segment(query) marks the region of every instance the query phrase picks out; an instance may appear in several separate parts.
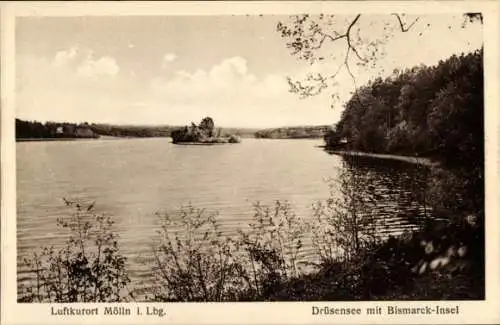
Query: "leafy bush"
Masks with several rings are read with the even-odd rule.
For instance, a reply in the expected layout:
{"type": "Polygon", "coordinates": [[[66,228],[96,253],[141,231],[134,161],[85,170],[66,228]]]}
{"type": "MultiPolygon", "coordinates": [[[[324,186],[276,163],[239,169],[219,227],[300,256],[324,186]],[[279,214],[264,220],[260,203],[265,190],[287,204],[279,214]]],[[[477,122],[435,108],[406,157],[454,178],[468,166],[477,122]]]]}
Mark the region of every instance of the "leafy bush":
{"type": "Polygon", "coordinates": [[[313,224],[313,244],[319,256],[321,263],[331,263],[335,261],[349,260],[359,253],[361,249],[372,244],[378,240],[375,218],[373,214],[373,209],[376,204],[374,194],[366,184],[365,175],[357,168],[348,168],[348,164],[345,164],[336,180],[330,180],[330,197],[324,202],[319,201],[314,205],[312,214],[313,224]]]}
{"type": "Polygon", "coordinates": [[[237,299],[236,294],[243,288],[247,286],[246,279],[240,276],[242,271],[237,259],[236,244],[234,240],[222,234],[215,215],[208,215],[201,209],[197,209],[190,205],[182,208],[177,215],[164,214],[158,215],[161,221],[160,239],[154,250],[158,280],[160,285],[153,299],[157,301],[219,301],[237,299]]]}
{"type": "Polygon", "coordinates": [[[125,268],[126,259],[119,251],[116,233],[112,231],[113,221],[109,218],[94,213],[94,203],[85,207],[82,204],[65,200],[66,204],[76,210],[70,217],[58,219],[57,226],[69,231],[64,247],[59,249],[52,247],[43,247],[40,253],[34,253],[32,258],[24,260],[35,276],[35,280],[18,299],[22,302],[99,302],[120,301],[125,299],[123,290],[130,281],[125,268]]]}
{"type": "Polygon", "coordinates": [[[231,143],[240,143],[241,141],[239,137],[238,139],[238,137],[234,135],[230,135],[228,138],[228,142],[231,143]]]}
{"type": "Polygon", "coordinates": [[[259,203],[254,204],[254,214],[253,219],[248,228],[239,231],[240,235],[239,243],[245,253],[245,258],[243,264],[244,268],[249,274],[245,276],[252,280],[251,287],[256,296],[266,300],[284,281],[296,277],[300,274],[300,266],[299,255],[303,247],[304,236],[307,226],[303,220],[294,213],[288,202],[275,201],[274,207],[266,206],[259,203]]]}
{"type": "Polygon", "coordinates": [[[264,299],[284,280],[298,275],[298,254],[302,247],[302,238],[305,226],[291,210],[289,204],[277,201],[273,208],[257,204],[255,206],[254,222],[247,229],[239,231],[239,236],[231,237],[223,235],[218,224],[216,215],[207,213],[190,205],[182,208],[177,215],[164,214],[159,216],[161,220],[160,240],[154,251],[158,278],[161,284],[152,300],[161,301],[224,301],[264,299]]]}

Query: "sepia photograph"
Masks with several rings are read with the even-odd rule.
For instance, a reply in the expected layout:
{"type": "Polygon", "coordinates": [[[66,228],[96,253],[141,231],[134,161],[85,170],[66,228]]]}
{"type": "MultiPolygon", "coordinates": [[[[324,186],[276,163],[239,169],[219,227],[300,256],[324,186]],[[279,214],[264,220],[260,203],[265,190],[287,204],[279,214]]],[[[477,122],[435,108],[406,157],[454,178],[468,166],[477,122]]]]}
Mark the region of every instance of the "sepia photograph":
{"type": "Polygon", "coordinates": [[[490,215],[486,216],[485,110],[485,12],[475,11],[417,13],[413,10],[375,12],[316,10],[281,14],[253,11],[247,13],[124,15],[29,15],[13,17],[14,64],[12,121],[15,170],[15,215],[8,216],[15,225],[15,300],[19,305],[51,304],[46,315],[154,315],[160,317],[169,310],[156,307],[158,303],[200,303],[317,302],[307,307],[307,315],[347,315],[359,313],[341,302],[387,302],[383,309],[367,308],[364,314],[405,315],[460,315],[460,301],[486,302],[486,263],[485,226],[490,215]],[[396,305],[400,302],[450,301],[444,305],[396,305]],[[104,303],[111,307],[73,308],[71,303],[104,303]],[[129,304],[152,303],[140,311],[129,304]]]}
{"type": "Polygon", "coordinates": [[[88,302],[142,300],[171,301],[225,301],[403,299],[484,299],[483,80],[481,14],[465,13],[461,16],[444,15],[409,17],[403,14],[355,16],[318,15],[274,16],[19,18],[16,22],[16,113],[18,266],[19,302],[88,302]]]}

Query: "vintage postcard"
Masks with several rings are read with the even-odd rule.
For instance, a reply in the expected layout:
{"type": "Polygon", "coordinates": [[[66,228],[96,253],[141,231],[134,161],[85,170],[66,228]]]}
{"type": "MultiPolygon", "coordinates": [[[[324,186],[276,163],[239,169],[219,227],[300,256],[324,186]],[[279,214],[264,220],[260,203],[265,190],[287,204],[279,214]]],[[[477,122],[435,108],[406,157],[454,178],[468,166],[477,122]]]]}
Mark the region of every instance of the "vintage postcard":
{"type": "Polygon", "coordinates": [[[498,176],[499,156],[499,4],[493,1],[425,2],[410,1],[252,2],[2,2],[1,7],[1,216],[2,324],[307,324],[500,323],[498,176]]]}

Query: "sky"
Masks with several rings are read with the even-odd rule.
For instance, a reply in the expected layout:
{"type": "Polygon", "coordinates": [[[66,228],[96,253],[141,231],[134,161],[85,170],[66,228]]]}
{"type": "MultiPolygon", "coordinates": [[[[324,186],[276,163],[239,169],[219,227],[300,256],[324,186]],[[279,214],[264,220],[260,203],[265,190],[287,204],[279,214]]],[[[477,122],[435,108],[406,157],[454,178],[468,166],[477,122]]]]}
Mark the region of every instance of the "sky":
{"type": "MultiPolygon", "coordinates": [[[[333,124],[339,119],[343,106],[354,89],[353,80],[344,68],[336,77],[336,86],[317,96],[302,99],[296,94],[290,93],[286,77],[300,79],[312,72],[331,73],[337,70],[343,54],[312,65],[292,55],[275,27],[279,21],[288,22],[289,16],[192,16],[38,17],[17,17],[16,25],[16,117],[27,120],[152,125],[183,125],[210,115],[218,126],[235,127],[268,127],[333,124]],[[333,92],[341,97],[333,106],[330,96],[333,92]]],[[[378,47],[386,54],[379,55],[374,67],[357,68],[353,59],[352,66],[358,87],[379,75],[387,75],[395,69],[403,69],[422,64],[431,65],[456,53],[468,52],[482,46],[482,25],[477,23],[461,28],[463,16],[441,15],[421,16],[409,32],[401,33],[394,15],[362,15],[357,27],[361,36],[368,40],[381,39],[389,32],[388,42],[378,47]]],[[[332,27],[342,32],[352,16],[339,16],[332,27]]],[[[345,47],[343,43],[325,50],[341,54],[345,47]]],[[[408,16],[406,20],[411,21],[416,17],[408,16]]]]}

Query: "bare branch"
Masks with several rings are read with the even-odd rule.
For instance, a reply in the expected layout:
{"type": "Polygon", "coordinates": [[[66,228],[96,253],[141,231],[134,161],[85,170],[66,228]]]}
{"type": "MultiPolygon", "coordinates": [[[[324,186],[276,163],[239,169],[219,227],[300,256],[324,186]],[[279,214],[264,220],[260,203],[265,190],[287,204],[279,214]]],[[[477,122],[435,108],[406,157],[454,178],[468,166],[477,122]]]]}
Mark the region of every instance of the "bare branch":
{"type": "Polygon", "coordinates": [[[322,38],[317,46],[311,48],[316,50],[321,48],[325,40],[328,39],[332,42],[344,38],[346,38],[347,34],[344,34],[336,36],[335,37],[330,35],[326,33],[320,32],[322,36],[322,38]]]}
{"type": "Polygon", "coordinates": [[[345,38],[348,46],[347,47],[346,54],[342,63],[334,74],[330,76],[331,79],[335,78],[342,68],[342,66],[346,68],[353,81],[355,89],[357,89],[355,78],[349,67],[349,55],[351,50],[356,56],[360,61],[366,62],[367,60],[361,57],[356,48],[352,45],[350,35],[352,29],[359,20],[362,14],[358,14],[352,21],[349,25],[345,33],[334,37],[327,34],[323,34],[323,38],[321,39],[320,43],[316,49],[320,48],[325,40],[328,38],[332,42],[340,39],[345,38]]]}
{"type": "MultiPolygon", "coordinates": [[[[342,32],[327,30],[316,21],[310,20],[309,15],[295,16],[295,20],[290,27],[279,22],[277,28],[283,37],[290,39],[286,46],[293,50],[292,55],[299,55],[300,58],[308,61],[312,64],[318,60],[322,60],[325,58],[317,51],[323,48],[326,42],[332,43],[345,39],[346,45],[343,53],[338,66],[334,74],[331,74],[325,77],[307,77],[304,82],[288,80],[290,86],[291,92],[298,93],[303,98],[316,95],[320,93],[330,85],[325,82],[330,79],[333,83],[341,70],[345,68],[353,82],[355,97],[361,102],[355,75],[349,64],[353,63],[351,52],[355,57],[356,65],[365,65],[374,60],[374,56],[378,53],[376,49],[372,51],[373,58],[361,48],[359,35],[356,35],[354,27],[359,24],[361,14],[356,14],[354,18],[347,21],[348,24],[342,32]]],[[[419,20],[420,16],[410,22],[412,23],[405,22],[405,15],[394,13],[392,15],[396,17],[399,27],[402,32],[408,32],[419,20]]],[[[368,50],[370,45],[375,47],[380,43],[374,42],[365,46],[368,50]]],[[[320,15],[319,21],[325,17],[320,15]]],[[[332,56],[336,59],[336,54],[332,56]]]]}
{"type": "Polygon", "coordinates": [[[346,33],[346,37],[347,43],[349,48],[355,53],[359,60],[366,62],[366,59],[362,58],[359,54],[355,47],[351,44],[350,34],[352,27],[356,24],[359,19],[361,15],[362,14],[358,14],[354,20],[351,23],[348,28],[346,33]]]}
{"type": "MultiPolygon", "coordinates": [[[[347,47],[343,61],[339,66],[337,70],[333,75],[329,76],[329,80],[335,78],[343,67],[345,67],[353,81],[355,92],[357,92],[357,86],[354,74],[352,72],[349,66],[349,61],[351,50],[360,61],[366,62],[367,60],[361,57],[355,47],[351,42],[351,30],[359,20],[362,14],[358,14],[350,23],[344,34],[333,36],[323,32],[319,32],[322,36],[322,37],[318,45],[311,48],[316,49],[321,48],[325,40],[328,40],[332,42],[342,39],[346,39],[347,47]]],[[[322,92],[327,86],[325,79],[319,76],[315,78],[311,75],[306,78],[306,81],[314,81],[319,83],[318,87],[309,86],[305,85],[298,81],[292,81],[289,77],[288,81],[292,92],[299,93],[302,99],[303,98],[316,95],[322,92]]]]}
{"type": "Polygon", "coordinates": [[[350,49],[354,52],[358,59],[364,62],[368,61],[367,60],[361,57],[359,53],[356,48],[352,45],[350,36],[351,30],[358,21],[362,14],[358,14],[349,25],[345,33],[340,35],[334,36],[321,32],[322,38],[317,46],[311,48],[316,50],[321,48],[325,40],[327,39],[332,42],[334,42],[340,39],[345,38],[349,49],[350,49]]]}
{"type": "Polygon", "coordinates": [[[421,17],[417,17],[408,27],[405,27],[405,25],[402,20],[400,15],[398,14],[391,14],[394,15],[396,17],[399,23],[400,28],[402,32],[408,32],[419,19],[421,17]]]}

